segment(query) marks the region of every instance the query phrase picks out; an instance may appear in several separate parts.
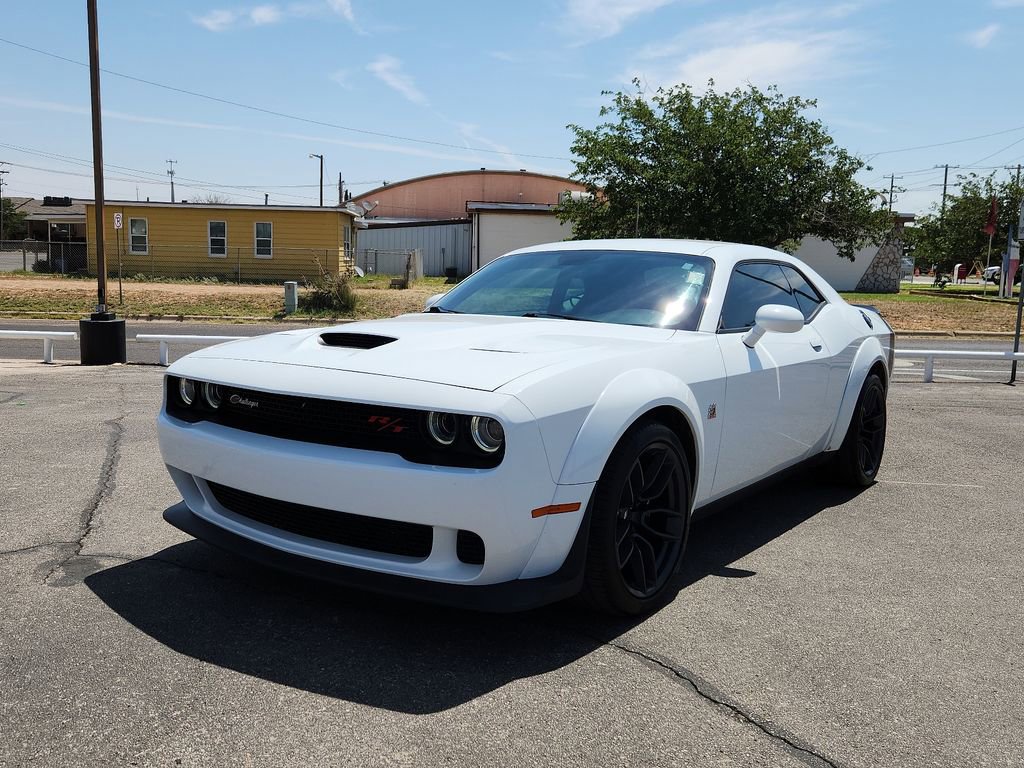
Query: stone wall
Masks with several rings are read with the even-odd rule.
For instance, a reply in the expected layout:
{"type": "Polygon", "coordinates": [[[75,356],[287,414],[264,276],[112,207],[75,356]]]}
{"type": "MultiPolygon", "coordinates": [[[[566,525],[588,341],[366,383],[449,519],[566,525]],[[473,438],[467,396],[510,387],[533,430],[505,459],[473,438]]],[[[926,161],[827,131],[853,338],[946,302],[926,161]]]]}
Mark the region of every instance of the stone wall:
{"type": "Polygon", "coordinates": [[[899,293],[901,269],[901,261],[903,250],[902,239],[896,234],[889,237],[880,248],[866,271],[857,284],[856,291],[874,293],[899,293]]]}

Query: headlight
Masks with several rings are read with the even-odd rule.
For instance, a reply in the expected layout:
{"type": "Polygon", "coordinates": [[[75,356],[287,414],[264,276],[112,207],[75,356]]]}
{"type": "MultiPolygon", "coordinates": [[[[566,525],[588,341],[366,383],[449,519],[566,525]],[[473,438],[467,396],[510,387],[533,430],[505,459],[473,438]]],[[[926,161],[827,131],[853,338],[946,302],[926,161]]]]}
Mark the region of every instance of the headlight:
{"type": "Polygon", "coordinates": [[[188,378],[183,378],[179,380],[178,393],[183,405],[190,406],[195,402],[196,388],[196,383],[188,378]]]}
{"type": "Polygon", "coordinates": [[[504,432],[500,423],[494,419],[489,417],[473,416],[470,423],[470,433],[473,441],[479,449],[487,453],[496,453],[501,447],[504,440],[504,432]]]}
{"type": "Polygon", "coordinates": [[[212,383],[203,383],[202,388],[203,398],[211,408],[216,409],[221,405],[222,399],[221,389],[219,385],[212,383]]]}
{"type": "Polygon", "coordinates": [[[429,412],[427,420],[428,430],[432,438],[439,443],[446,446],[451,445],[456,438],[458,426],[458,419],[456,414],[436,412],[429,412]]]}

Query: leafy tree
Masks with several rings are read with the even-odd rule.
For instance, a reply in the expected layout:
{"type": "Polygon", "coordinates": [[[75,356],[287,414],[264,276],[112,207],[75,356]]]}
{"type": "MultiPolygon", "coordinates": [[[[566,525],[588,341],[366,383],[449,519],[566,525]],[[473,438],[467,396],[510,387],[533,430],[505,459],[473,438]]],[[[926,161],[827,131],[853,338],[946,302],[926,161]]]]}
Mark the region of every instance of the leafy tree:
{"type": "Polygon", "coordinates": [[[2,200],[2,210],[0,210],[0,215],[2,215],[2,231],[4,240],[15,240],[24,238],[27,232],[27,228],[24,222],[25,214],[15,209],[13,201],[7,197],[2,200]]]}
{"type": "Polygon", "coordinates": [[[906,231],[913,237],[915,265],[925,270],[937,263],[939,271],[949,272],[955,263],[963,263],[969,266],[976,260],[985,265],[988,251],[989,237],[982,229],[988,220],[992,196],[996,198],[998,207],[997,228],[992,240],[992,263],[998,264],[1007,241],[1008,229],[1017,222],[1020,202],[1024,194],[1024,184],[1018,184],[1013,179],[997,182],[994,174],[984,177],[973,174],[958,176],[959,190],[947,198],[944,216],[939,204],[934,205],[930,214],[918,218],[915,227],[906,231]]]}
{"type": "Polygon", "coordinates": [[[816,235],[836,244],[841,256],[852,259],[855,251],[870,241],[878,242],[891,225],[874,192],[853,179],[866,164],[836,145],[820,121],[805,116],[815,101],[781,95],[775,86],[763,91],[753,86],[722,93],[713,91],[713,80],[700,96],[685,84],[658,90],[648,99],[635,79],[636,93],[606,92],[613,100],[599,112],[607,121],[591,129],[571,124],[576,168],[572,175],[594,195],[589,199],[567,201],[558,208],[560,219],[573,222],[575,237],[680,237],[743,242],[792,250],[805,235],[816,235]]]}

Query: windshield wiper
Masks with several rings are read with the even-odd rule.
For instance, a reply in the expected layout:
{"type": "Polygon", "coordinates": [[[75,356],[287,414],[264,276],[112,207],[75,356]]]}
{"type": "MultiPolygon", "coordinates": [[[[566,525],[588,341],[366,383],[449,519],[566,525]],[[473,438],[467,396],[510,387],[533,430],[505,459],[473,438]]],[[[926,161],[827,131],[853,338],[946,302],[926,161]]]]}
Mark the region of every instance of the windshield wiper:
{"type": "Polygon", "coordinates": [[[577,321],[581,321],[594,322],[594,319],[577,316],[540,312],[528,312],[521,315],[522,317],[539,318],[546,318],[561,319],[577,321]]]}
{"type": "Polygon", "coordinates": [[[439,306],[435,305],[431,305],[427,310],[427,312],[436,313],[444,313],[461,314],[462,312],[455,310],[443,308],[439,306]]]}

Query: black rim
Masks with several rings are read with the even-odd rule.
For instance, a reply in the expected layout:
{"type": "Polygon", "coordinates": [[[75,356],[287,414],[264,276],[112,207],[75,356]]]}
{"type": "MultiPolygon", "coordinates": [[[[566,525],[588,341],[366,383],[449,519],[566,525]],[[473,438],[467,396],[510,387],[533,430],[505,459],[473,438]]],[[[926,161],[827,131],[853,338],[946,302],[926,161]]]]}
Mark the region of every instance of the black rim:
{"type": "Polygon", "coordinates": [[[873,477],[879,466],[884,443],[886,420],[884,393],[880,386],[872,386],[865,393],[861,408],[860,427],[857,438],[857,453],[859,467],[866,477],[873,477]]]}
{"type": "Polygon", "coordinates": [[[684,469],[677,451],[665,442],[654,442],[644,448],[629,470],[619,498],[615,537],[617,563],[626,588],[636,597],[647,598],[658,592],[671,576],[682,544],[686,513],[681,491],[684,469]]]}

